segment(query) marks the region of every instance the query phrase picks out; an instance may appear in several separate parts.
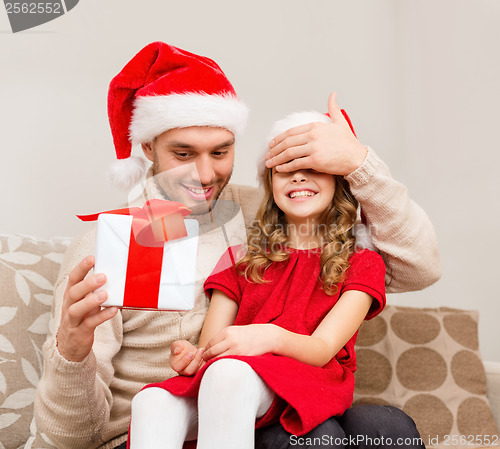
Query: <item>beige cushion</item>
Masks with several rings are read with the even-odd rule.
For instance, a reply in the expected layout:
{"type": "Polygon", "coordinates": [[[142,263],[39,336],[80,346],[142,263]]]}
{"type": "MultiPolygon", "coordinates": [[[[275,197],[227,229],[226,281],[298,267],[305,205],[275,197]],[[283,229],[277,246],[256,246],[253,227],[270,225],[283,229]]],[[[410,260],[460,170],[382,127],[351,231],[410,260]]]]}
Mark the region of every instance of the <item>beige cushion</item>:
{"type": "Polygon", "coordinates": [[[487,397],[486,377],[478,346],[478,312],[446,308],[422,309],[388,306],[378,317],[363,324],[358,337],[357,346],[358,366],[354,405],[366,403],[391,404],[402,409],[414,419],[426,446],[430,447],[439,444],[445,447],[470,447],[486,445],[487,439],[497,441],[498,429],[494,420],[487,397]]]}
{"type": "Polygon", "coordinates": [[[30,436],[30,426],[34,426],[33,419],[33,404],[36,386],[41,374],[42,366],[41,348],[45,340],[50,314],[54,286],[62,259],[69,242],[62,239],[48,241],[16,236],[0,236],[0,448],[15,449],[25,444],[30,436]]]}

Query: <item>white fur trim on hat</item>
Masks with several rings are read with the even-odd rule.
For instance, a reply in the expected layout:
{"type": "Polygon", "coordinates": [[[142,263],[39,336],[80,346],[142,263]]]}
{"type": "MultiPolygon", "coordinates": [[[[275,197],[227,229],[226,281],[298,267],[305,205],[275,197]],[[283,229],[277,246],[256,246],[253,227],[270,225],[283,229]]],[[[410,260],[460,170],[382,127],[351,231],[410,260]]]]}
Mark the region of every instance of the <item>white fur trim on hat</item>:
{"type": "Polygon", "coordinates": [[[133,145],[150,142],[156,137],[169,129],[196,126],[209,126],[226,128],[236,136],[242,134],[246,124],[249,110],[247,106],[235,97],[229,96],[185,93],[187,94],[175,94],[163,96],[150,96],[138,97],[135,101],[133,115],[130,127],[130,138],[133,145]]]}
{"type": "Polygon", "coordinates": [[[111,184],[123,190],[128,190],[139,182],[143,177],[146,171],[146,161],[140,157],[132,156],[126,159],[116,159],[110,166],[108,172],[108,177],[111,184]]]}
{"type": "Polygon", "coordinates": [[[315,111],[304,111],[290,114],[284,118],[275,122],[268,135],[265,144],[263,153],[258,161],[258,177],[260,182],[262,182],[262,177],[265,170],[265,155],[269,150],[268,143],[275,137],[292,128],[303,125],[316,122],[331,123],[330,117],[325,114],[315,111]]]}

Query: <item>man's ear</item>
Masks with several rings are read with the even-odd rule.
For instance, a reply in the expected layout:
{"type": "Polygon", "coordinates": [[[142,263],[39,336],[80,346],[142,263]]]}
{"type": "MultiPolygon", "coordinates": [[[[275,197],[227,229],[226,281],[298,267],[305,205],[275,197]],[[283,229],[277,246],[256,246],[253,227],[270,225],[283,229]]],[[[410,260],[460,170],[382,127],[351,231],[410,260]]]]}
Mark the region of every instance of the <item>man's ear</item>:
{"type": "Polygon", "coordinates": [[[144,154],[146,158],[152,162],[154,162],[154,149],[151,142],[147,143],[142,143],[141,146],[144,154]]]}

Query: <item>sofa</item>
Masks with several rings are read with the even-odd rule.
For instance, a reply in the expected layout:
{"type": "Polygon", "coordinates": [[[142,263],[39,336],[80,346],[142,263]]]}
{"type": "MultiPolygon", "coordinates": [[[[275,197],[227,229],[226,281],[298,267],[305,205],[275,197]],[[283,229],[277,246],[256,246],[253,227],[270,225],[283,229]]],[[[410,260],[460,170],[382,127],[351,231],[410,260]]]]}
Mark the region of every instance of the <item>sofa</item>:
{"type": "MultiPolygon", "coordinates": [[[[500,363],[482,363],[478,340],[478,312],[445,308],[415,308],[388,306],[380,316],[363,324],[358,336],[357,347],[358,366],[354,406],[365,403],[390,404],[403,409],[414,419],[427,447],[438,448],[499,447],[498,430],[500,422],[500,363]]],[[[58,238],[43,240],[19,235],[0,235],[0,449],[53,449],[50,440],[38,428],[33,416],[33,403],[37,384],[42,372],[43,362],[41,350],[49,325],[53,289],[69,240],[58,238]]],[[[405,448],[405,441],[400,441],[398,445],[405,448]]]]}

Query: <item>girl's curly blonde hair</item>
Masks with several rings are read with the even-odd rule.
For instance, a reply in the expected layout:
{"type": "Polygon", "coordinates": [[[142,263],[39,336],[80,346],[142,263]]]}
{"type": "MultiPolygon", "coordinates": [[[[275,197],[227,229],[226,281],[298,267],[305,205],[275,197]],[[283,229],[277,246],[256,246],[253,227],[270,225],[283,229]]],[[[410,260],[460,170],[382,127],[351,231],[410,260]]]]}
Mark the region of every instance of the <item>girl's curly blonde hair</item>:
{"type": "MultiPolygon", "coordinates": [[[[343,280],[345,272],[350,266],[348,260],[355,248],[355,239],[352,231],[357,215],[358,202],[351,193],[347,182],[342,176],[335,176],[335,191],[332,204],[324,211],[321,217],[321,224],[317,226],[316,233],[322,243],[321,260],[321,278],[324,292],[332,296],[338,289],[337,284],[343,280]]],[[[280,262],[288,259],[290,253],[286,251],[287,238],[287,224],[285,215],[278,207],[274,201],[272,190],[272,170],[267,168],[263,174],[263,182],[265,190],[265,197],[260,207],[255,220],[249,230],[247,252],[237,265],[238,269],[243,273],[248,280],[258,283],[266,282],[263,278],[266,269],[274,262],[280,262]]]]}

